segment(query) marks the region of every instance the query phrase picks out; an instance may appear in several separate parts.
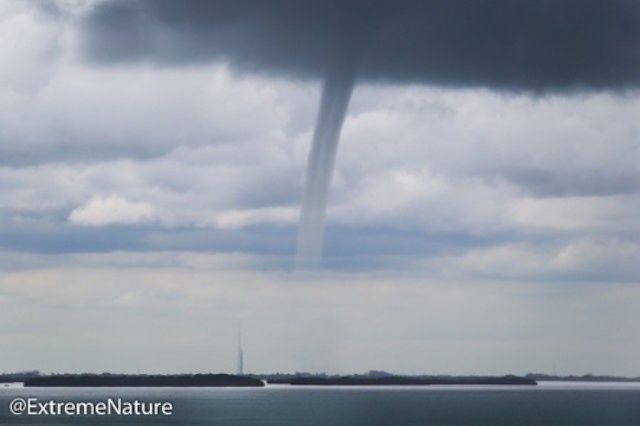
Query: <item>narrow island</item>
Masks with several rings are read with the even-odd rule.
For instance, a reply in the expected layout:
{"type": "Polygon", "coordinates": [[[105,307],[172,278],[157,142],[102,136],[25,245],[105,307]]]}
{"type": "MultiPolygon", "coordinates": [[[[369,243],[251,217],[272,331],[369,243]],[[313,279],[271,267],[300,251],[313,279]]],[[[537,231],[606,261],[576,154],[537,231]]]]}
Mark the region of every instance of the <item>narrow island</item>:
{"type": "Polygon", "coordinates": [[[536,385],[538,384],[534,379],[512,375],[504,376],[480,376],[458,377],[426,377],[404,376],[371,377],[363,376],[314,377],[301,377],[295,378],[290,381],[290,385],[308,385],[355,386],[416,385],[536,385]]]}
{"type": "Polygon", "coordinates": [[[531,385],[537,385],[535,378],[512,375],[494,376],[481,376],[467,375],[463,376],[445,375],[399,375],[379,370],[373,370],[362,374],[338,375],[331,375],[320,373],[297,372],[292,374],[288,373],[278,373],[266,375],[255,375],[251,376],[264,380],[269,384],[281,384],[315,386],[331,385],[336,386],[348,386],[415,385],[531,385]]]}
{"type": "Polygon", "coordinates": [[[261,380],[252,377],[224,374],[143,375],[107,374],[64,374],[60,375],[51,375],[27,378],[24,382],[24,387],[262,387],[266,384],[261,380]]]}

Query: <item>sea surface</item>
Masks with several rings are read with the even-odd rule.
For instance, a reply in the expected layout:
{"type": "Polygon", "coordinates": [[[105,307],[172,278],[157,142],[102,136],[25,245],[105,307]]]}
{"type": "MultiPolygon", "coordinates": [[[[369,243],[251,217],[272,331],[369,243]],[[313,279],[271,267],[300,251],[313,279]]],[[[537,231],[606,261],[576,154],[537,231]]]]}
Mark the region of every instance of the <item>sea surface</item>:
{"type": "Polygon", "coordinates": [[[575,383],[543,382],[538,386],[409,386],[375,387],[362,386],[346,387],[329,386],[325,387],[272,385],[262,388],[40,388],[0,387],[0,424],[65,424],[110,425],[168,424],[191,425],[360,425],[365,426],[388,425],[396,426],[405,425],[490,425],[494,426],[507,425],[640,425],[640,383],[575,383]],[[9,403],[17,397],[24,398],[32,397],[44,401],[102,401],[110,397],[124,400],[167,401],[173,403],[173,414],[169,416],[135,417],[118,416],[100,417],[38,416],[14,415],[9,412],[9,403]]]}

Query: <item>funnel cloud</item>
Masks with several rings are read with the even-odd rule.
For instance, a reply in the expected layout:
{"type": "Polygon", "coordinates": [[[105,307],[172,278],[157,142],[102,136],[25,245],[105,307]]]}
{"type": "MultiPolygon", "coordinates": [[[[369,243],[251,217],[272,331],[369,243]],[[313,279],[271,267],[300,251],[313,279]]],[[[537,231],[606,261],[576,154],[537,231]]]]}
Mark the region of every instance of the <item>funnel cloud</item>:
{"type": "Polygon", "coordinates": [[[299,267],[317,267],[321,257],[325,215],[328,193],[336,156],[339,136],[351,95],[355,76],[352,70],[342,69],[338,72],[331,72],[325,80],[309,158],[298,233],[296,262],[299,267]]]}

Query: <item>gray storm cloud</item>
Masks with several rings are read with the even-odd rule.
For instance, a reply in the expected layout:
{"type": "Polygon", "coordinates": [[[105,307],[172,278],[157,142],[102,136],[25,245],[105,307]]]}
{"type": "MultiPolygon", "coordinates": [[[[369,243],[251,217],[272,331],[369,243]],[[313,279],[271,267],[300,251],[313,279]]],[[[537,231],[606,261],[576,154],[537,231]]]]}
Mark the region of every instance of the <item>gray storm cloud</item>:
{"type": "Polygon", "coordinates": [[[621,90],[637,86],[640,82],[640,4],[635,1],[546,1],[530,0],[364,1],[237,0],[229,1],[138,1],[101,2],[82,20],[83,36],[82,52],[87,60],[98,65],[128,62],[150,62],[166,66],[200,63],[216,60],[226,61],[239,72],[262,73],[324,80],[324,86],[309,159],[298,240],[298,260],[301,265],[312,266],[320,260],[326,202],[341,128],[355,80],[411,82],[448,86],[481,86],[499,90],[524,91],[538,94],[560,91],[621,90]]]}
{"type": "Polygon", "coordinates": [[[557,0],[495,0],[399,1],[361,0],[278,0],[156,1],[101,1],[83,20],[83,51],[87,60],[103,64],[133,61],[148,61],[169,66],[210,61],[214,59],[226,60],[240,71],[270,73],[299,77],[324,78],[329,68],[341,66],[339,59],[350,60],[355,47],[359,50],[358,78],[398,82],[411,81],[454,86],[483,86],[504,89],[538,91],[623,88],[637,85],[640,81],[640,3],[635,1],[557,0]]]}

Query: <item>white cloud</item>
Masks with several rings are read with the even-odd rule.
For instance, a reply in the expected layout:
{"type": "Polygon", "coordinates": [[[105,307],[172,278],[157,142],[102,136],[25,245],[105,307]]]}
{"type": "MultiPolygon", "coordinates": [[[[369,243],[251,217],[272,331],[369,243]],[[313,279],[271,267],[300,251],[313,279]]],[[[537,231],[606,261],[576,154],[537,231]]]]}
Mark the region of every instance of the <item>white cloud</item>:
{"type": "Polygon", "coordinates": [[[489,180],[508,179],[531,192],[556,195],[605,193],[636,190],[632,184],[640,173],[640,144],[635,136],[640,130],[640,125],[633,117],[640,113],[640,99],[635,92],[624,94],[597,93],[593,94],[544,96],[536,98],[525,95],[503,94],[482,90],[451,90],[420,86],[363,86],[356,89],[350,115],[346,120],[337,164],[340,171],[346,175],[393,167],[428,168],[432,173],[450,176],[474,176],[489,180]]]}
{"type": "Polygon", "coordinates": [[[515,198],[509,202],[507,216],[516,226],[525,229],[531,228],[552,231],[623,231],[634,232],[638,231],[637,213],[640,206],[640,197],[636,195],[626,195],[624,196],[578,197],[557,197],[537,199],[533,198],[515,198]]]}
{"type": "MultiPolygon", "coordinates": [[[[0,105],[7,101],[19,99],[21,96],[31,94],[46,84],[55,73],[57,63],[56,58],[63,47],[63,39],[66,27],[61,23],[45,15],[35,3],[8,0],[0,3],[0,60],[0,105]]],[[[8,117],[4,117],[3,122],[16,116],[12,114],[8,117]]]]}
{"type": "Polygon", "coordinates": [[[418,270],[427,275],[453,280],[495,279],[521,283],[526,282],[552,282],[562,286],[569,282],[637,282],[640,275],[640,244],[632,240],[605,236],[575,237],[566,236],[541,242],[522,241],[497,243],[484,247],[473,248],[462,252],[409,262],[408,270],[418,270]]]}
{"type": "Polygon", "coordinates": [[[215,219],[216,226],[221,229],[235,229],[244,227],[250,225],[265,223],[295,223],[299,216],[299,212],[297,208],[291,208],[277,207],[275,208],[249,209],[243,210],[233,210],[220,213],[215,219]]]}
{"type": "Polygon", "coordinates": [[[149,204],[142,202],[132,202],[116,194],[112,194],[106,197],[100,196],[93,196],[86,204],[75,209],[69,214],[68,220],[74,224],[86,226],[104,226],[118,224],[136,224],[152,220],[154,216],[153,209],[149,204]]]}

